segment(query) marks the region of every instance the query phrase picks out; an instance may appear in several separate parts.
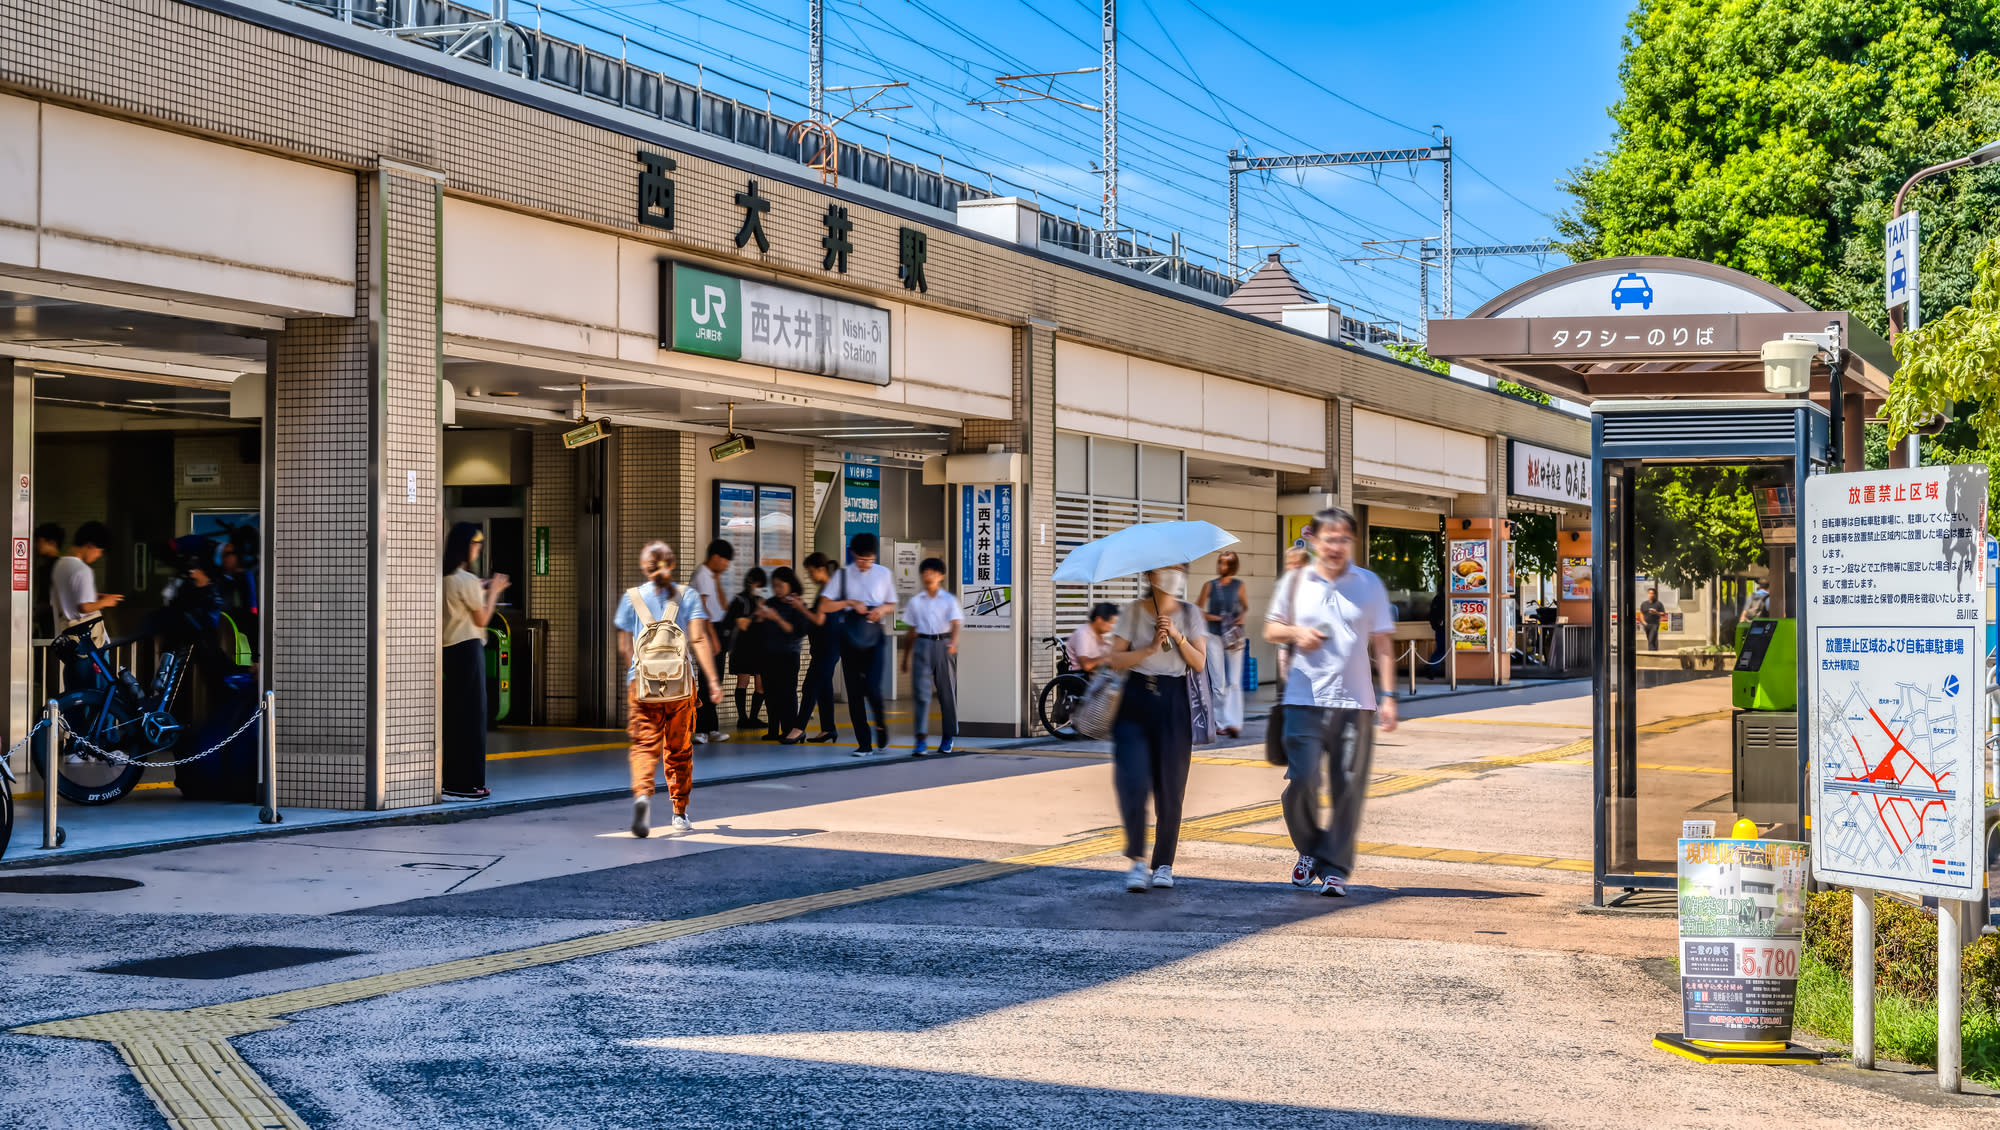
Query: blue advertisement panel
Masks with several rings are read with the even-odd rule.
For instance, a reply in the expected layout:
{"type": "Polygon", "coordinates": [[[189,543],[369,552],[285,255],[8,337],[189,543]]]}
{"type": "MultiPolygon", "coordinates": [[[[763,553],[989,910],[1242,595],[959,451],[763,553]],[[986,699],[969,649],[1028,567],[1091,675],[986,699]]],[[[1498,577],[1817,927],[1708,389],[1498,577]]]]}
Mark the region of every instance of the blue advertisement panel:
{"type": "Polygon", "coordinates": [[[1011,626],[1013,530],[1012,484],[972,484],[961,486],[961,516],[960,597],[967,629],[1005,629],[1011,626]]]}

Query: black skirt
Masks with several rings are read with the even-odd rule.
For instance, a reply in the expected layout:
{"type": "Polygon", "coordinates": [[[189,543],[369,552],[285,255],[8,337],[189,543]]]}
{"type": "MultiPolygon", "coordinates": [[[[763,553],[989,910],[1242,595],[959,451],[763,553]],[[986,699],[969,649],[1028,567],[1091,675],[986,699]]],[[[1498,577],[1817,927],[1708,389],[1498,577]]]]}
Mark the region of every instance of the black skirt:
{"type": "Polygon", "coordinates": [[[442,680],[441,709],[443,790],[450,792],[470,792],[484,787],[487,717],[485,644],[482,640],[469,640],[442,648],[442,680]]]}

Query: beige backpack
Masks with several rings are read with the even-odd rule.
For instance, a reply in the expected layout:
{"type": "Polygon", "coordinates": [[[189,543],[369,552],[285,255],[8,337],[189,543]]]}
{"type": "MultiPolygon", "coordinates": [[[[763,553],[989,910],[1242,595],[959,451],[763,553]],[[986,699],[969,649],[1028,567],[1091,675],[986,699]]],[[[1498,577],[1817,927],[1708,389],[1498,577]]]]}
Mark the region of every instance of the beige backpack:
{"type": "Polygon", "coordinates": [[[648,703],[674,703],[694,698],[696,690],[687,637],[672,615],[655,618],[645,598],[645,584],[628,590],[627,598],[642,625],[634,644],[634,700],[648,703]]]}

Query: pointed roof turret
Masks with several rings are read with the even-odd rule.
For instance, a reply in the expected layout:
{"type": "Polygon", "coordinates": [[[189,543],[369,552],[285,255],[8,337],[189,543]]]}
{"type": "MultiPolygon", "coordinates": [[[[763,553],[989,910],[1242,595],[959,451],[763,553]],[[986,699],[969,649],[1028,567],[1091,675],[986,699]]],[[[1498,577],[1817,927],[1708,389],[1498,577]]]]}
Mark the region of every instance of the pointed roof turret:
{"type": "Polygon", "coordinates": [[[1274,322],[1281,322],[1283,307],[1314,303],[1316,299],[1304,288],[1282,263],[1279,252],[1271,252],[1261,266],[1239,285],[1237,289],[1222,303],[1224,308],[1236,310],[1274,322]]]}

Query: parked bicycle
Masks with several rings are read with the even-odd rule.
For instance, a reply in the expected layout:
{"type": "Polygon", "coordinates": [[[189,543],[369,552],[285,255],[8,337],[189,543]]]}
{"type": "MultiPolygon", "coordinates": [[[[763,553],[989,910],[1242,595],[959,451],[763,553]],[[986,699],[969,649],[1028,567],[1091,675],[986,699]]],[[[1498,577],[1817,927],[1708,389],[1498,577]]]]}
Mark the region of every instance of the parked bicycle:
{"type": "MultiPolygon", "coordinates": [[[[86,621],[59,633],[51,645],[65,672],[65,685],[71,688],[55,698],[61,728],[57,736],[58,790],[65,801],[88,805],[106,804],[130,794],[147,768],[143,759],[175,747],[185,728],[173,711],[194,646],[192,639],[162,654],[150,688],[142,690],[132,671],[118,664],[110,652],[138,638],[98,643],[99,621],[86,621]]],[[[31,761],[37,773],[46,776],[47,730],[33,736],[31,761]]]]}
{"type": "Polygon", "coordinates": [[[1079,740],[1084,736],[1076,731],[1071,721],[1074,710],[1082,701],[1088,686],[1088,676],[1073,664],[1067,647],[1059,637],[1050,636],[1044,645],[1055,652],[1057,673],[1039,692],[1038,713],[1041,724],[1052,735],[1063,740],[1079,740]]]}

